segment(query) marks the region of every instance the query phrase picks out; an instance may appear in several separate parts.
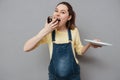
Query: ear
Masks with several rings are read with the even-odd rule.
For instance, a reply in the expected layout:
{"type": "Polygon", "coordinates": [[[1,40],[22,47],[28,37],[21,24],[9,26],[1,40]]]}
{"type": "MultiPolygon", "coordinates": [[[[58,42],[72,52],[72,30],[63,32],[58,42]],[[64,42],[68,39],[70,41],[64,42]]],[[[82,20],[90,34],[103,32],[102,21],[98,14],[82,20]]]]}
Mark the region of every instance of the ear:
{"type": "Polygon", "coordinates": [[[72,18],[71,14],[68,19],[68,21],[72,18]]]}

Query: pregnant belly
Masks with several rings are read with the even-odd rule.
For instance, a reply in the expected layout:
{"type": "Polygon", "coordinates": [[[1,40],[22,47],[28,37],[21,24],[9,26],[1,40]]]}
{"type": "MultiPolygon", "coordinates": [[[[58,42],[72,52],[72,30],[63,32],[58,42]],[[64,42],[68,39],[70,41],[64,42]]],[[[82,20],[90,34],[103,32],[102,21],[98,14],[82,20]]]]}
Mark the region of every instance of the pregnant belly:
{"type": "Polygon", "coordinates": [[[57,76],[62,77],[66,77],[70,75],[71,73],[72,75],[72,68],[73,70],[72,66],[72,62],[71,62],[67,60],[67,61],[63,59],[60,59],[55,65],[56,71],[55,69],[57,76]]]}

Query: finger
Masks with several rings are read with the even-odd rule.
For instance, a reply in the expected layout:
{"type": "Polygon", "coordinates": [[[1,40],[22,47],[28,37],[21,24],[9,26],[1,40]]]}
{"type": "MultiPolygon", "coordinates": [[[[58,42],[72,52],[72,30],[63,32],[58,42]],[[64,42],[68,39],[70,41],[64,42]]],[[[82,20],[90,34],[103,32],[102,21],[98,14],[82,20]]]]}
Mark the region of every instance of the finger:
{"type": "Polygon", "coordinates": [[[54,22],[56,23],[51,24],[52,29],[53,28],[56,28],[58,25],[58,21],[54,22]]]}
{"type": "Polygon", "coordinates": [[[58,19],[54,19],[52,22],[52,24],[53,24],[58,21],[58,19]]]}
{"type": "Polygon", "coordinates": [[[102,40],[98,39],[94,39],[94,40],[99,42],[100,41],[102,40]]]}
{"type": "Polygon", "coordinates": [[[97,45],[93,45],[94,48],[102,47],[103,46],[97,45]]]}

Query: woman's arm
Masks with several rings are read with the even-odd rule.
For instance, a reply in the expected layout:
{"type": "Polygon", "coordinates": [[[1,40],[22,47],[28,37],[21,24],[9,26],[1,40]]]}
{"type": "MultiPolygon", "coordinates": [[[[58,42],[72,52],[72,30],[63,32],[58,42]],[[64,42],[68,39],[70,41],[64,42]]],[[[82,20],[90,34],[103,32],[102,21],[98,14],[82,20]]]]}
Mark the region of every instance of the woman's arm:
{"type": "Polygon", "coordinates": [[[55,21],[55,19],[50,23],[49,24],[46,22],[45,26],[38,34],[27,41],[24,46],[24,51],[27,52],[28,52],[34,49],[34,47],[35,49],[37,45],[40,40],[46,35],[54,30],[58,25],[58,21],[55,21]]]}
{"type": "MultiPolygon", "coordinates": [[[[81,52],[83,53],[81,54],[85,54],[87,50],[91,47],[96,48],[101,47],[103,46],[96,45],[89,42],[88,44],[87,44],[83,47],[81,52]]],[[[99,41],[97,38],[96,41],[99,41]]]]}
{"type": "Polygon", "coordinates": [[[91,44],[92,43],[89,43],[85,45],[82,49],[81,53],[83,54],[90,48],[91,44]]]}
{"type": "Polygon", "coordinates": [[[46,29],[44,27],[38,34],[27,41],[24,46],[24,51],[27,52],[28,52],[34,49],[37,45],[40,40],[48,33],[46,29]]]}

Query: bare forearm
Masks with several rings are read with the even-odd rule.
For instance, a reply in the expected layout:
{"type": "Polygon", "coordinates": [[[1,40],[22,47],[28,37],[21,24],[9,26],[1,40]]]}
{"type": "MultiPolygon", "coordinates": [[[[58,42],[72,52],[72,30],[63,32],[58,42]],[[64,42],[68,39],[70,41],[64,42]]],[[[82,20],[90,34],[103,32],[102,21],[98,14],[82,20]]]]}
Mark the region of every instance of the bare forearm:
{"type": "Polygon", "coordinates": [[[90,48],[91,44],[92,43],[89,43],[85,45],[82,50],[82,54],[85,54],[88,49],[90,48]]]}
{"type": "Polygon", "coordinates": [[[41,39],[46,35],[48,34],[48,33],[44,27],[38,34],[27,41],[24,46],[24,51],[27,52],[33,50],[41,39]]]}
{"type": "Polygon", "coordinates": [[[57,22],[56,19],[52,20],[52,22],[48,23],[50,24],[46,23],[44,28],[35,36],[27,41],[24,46],[24,51],[28,52],[29,51],[33,50],[37,45],[40,40],[46,35],[56,29],[57,26],[58,28],[58,20],[57,22]]]}

